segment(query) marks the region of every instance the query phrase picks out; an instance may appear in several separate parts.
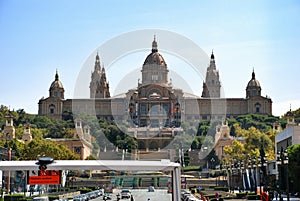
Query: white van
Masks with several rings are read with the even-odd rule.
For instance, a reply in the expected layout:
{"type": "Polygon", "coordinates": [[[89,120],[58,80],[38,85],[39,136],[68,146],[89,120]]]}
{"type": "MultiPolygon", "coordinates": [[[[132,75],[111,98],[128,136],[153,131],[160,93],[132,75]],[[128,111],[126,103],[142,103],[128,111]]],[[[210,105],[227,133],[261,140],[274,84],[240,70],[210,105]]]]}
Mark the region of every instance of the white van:
{"type": "Polygon", "coordinates": [[[35,197],[34,196],[33,201],[49,201],[49,197],[47,196],[43,196],[41,197],[35,197]]]}

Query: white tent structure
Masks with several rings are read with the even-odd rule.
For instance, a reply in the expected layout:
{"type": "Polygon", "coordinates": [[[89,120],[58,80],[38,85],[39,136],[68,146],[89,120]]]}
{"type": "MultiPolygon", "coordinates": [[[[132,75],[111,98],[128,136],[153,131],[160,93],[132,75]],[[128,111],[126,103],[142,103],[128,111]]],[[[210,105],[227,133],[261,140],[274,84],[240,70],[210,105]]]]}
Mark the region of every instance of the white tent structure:
{"type": "MultiPolygon", "coordinates": [[[[162,171],[172,171],[172,194],[173,201],[181,201],[180,194],[180,164],[178,163],[170,162],[170,160],[152,161],[130,160],[54,160],[53,162],[47,165],[47,170],[106,170],[129,171],[139,171],[143,170],[162,171]]],[[[38,170],[40,164],[36,161],[0,161],[0,170],[4,171],[27,170],[38,170]]]]}

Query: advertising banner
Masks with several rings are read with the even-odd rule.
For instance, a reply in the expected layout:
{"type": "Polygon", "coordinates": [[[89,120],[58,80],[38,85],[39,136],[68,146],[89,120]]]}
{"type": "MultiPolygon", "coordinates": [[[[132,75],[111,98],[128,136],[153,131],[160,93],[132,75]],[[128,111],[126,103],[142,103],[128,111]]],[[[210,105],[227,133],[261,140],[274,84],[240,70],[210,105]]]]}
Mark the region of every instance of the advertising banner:
{"type": "Polygon", "coordinates": [[[34,171],[28,171],[28,182],[26,182],[30,185],[39,184],[60,184],[61,182],[61,170],[44,170],[46,171],[41,170],[38,170],[34,171]]]}

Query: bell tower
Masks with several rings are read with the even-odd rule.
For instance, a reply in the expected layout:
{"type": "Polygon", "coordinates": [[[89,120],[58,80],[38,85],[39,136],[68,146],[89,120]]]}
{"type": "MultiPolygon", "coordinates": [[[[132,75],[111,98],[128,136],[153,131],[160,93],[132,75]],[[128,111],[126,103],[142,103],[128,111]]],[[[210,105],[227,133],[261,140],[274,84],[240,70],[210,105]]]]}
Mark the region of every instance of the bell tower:
{"type": "Polygon", "coordinates": [[[94,72],[92,72],[90,86],[90,98],[110,98],[109,85],[108,81],[107,83],[106,75],[104,67],[101,68],[100,59],[98,54],[97,52],[94,68],[94,72]]]}
{"type": "Polygon", "coordinates": [[[205,82],[203,82],[203,86],[202,97],[205,98],[220,98],[220,93],[221,83],[219,77],[219,72],[216,68],[215,59],[213,52],[212,52],[211,56],[210,63],[209,67],[207,69],[205,82]]]}
{"type": "Polygon", "coordinates": [[[13,124],[13,119],[14,117],[10,114],[6,115],[5,118],[6,122],[3,130],[3,135],[2,140],[3,140],[9,141],[15,138],[15,128],[13,124]]]}

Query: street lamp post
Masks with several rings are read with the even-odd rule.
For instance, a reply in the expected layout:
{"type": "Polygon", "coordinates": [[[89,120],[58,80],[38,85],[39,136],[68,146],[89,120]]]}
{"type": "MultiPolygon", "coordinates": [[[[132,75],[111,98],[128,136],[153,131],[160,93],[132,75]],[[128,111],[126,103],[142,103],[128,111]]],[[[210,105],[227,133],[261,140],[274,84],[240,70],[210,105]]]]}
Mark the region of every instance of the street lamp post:
{"type": "MultiPolygon", "coordinates": [[[[279,184],[279,188],[283,187],[284,178],[283,177],[283,172],[282,170],[286,169],[286,179],[285,177],[286,187],[287,201],[290,201],[289,192],[289,188],[288,171],[288,162],[289,164],[288,154],[286,148],[283,152],[283,148],[281,148],[281,152],[280,150],[277,154],[277,159],[276,161],[278,166],[280,165],[279,184]]],[[[281,197],[281,192],[280,194],[280,199],[281,197]]]]}
{"type": "Polygon", "coordinates": [[[241,187],[240,189],[241,177],[241,161],[239,161],[236,163],[236,167],[237,171],[236,169],[237,175],[237,180],[238,178],[237,182],[237,186],[240,193],[241,187]]]}
{"type": "Polygon", "coordinates": [[[260,192],[260,196],[262,193],[262,159],[259,155],[258,160],[259,174],[259,182],[260,192]]]}
{"type": "Polygon", "coordinates": [[[244,174],[245,164],[244,160],[242,162],[241,160],[240,166],[241,172],[241,176],[242,188],[244,192],[245,190],[245,185],[242,184],[244,184],[243,180],[244,182],[244,174]]]}
{"type": "Polygon", "coordinates": [[[224,164],[225,165],[221,164],[220,168],[222,171],[222,175],[223,177],[222,181],[223,183],[225,179],[225,175],[227,179],[226,165],[224,164]]]}
{"type": "Polygon", "coordinates": [[[228,179],[230,192],[232,189],[232,166],[229,164],[227,167],[228,177],[229,175],[228,179]]]}
{"type": "Polygon", "coordinates": [[[256,157],[252,159],[252,163],[254,175],[254,189],[255,187],[254,192],[257,193],[257,161],[256,157]]]}
{"type": "MultiPolygon", "coordinates": [[[[260,166],[261,171],[259,172],[263,173],[259,176],[263,175],[262,176],[262,180],[260,176],[260,187],[262,184],[264,187],[264,191],[267,187],[267,162],[264,149],[262,148],[264,147],[261,147],[259,160],[260,166]]],[[[262,191],[261,192],[262,194],[262,191]]]]}

